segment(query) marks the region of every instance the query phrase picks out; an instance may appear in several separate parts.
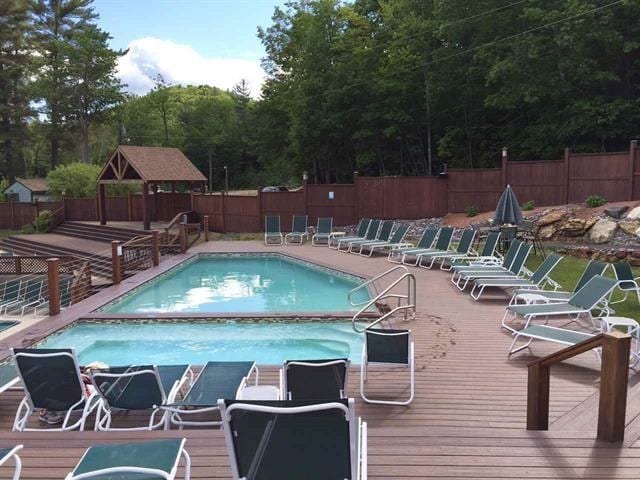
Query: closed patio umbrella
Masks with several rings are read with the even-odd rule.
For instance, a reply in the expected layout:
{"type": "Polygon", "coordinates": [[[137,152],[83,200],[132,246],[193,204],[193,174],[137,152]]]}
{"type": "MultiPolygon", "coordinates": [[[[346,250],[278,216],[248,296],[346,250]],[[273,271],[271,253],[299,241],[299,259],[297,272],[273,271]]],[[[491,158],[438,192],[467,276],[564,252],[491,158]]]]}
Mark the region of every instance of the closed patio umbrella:
{"type": "Polygon", "coordinates": [[[510,185],[507,185],[497,204],[494,219],[494,225],[501,225],[505,224],[518,225],[522,223],[523,219],[519,203],[510,185]]]}

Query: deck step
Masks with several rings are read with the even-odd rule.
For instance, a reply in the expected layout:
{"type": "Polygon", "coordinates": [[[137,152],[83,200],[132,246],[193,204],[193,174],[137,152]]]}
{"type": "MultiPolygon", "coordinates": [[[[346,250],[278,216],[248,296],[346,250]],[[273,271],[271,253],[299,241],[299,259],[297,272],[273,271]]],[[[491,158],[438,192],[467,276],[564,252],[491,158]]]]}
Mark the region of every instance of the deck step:
{"type": "Polygon", "coordinates": [[[137,236],[144,235],[150,233],[143,230],[138,230],[118,227],[106,226],[77,222],[67,221],[56,228],[52,233],[78,238],[104,242],[108,243],[114,240],[125,242],[137,236]]]}

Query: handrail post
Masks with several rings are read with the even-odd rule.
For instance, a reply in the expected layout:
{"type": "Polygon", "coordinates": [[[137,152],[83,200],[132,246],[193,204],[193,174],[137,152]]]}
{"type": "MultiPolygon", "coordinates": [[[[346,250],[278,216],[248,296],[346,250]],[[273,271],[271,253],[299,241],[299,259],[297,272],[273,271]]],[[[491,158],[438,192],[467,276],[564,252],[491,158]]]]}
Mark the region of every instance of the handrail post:
{"type": "Polygon", "coordinates": [[[181,222],[179,226],[179,231],[180,241],[181,251],[182,253],[186,253],[187,249],[187,230],[185,222],[181,222]]]}
{"type": "Polygon", "coordinates": [[[527,413],[527,430],[548,430],[549,414],[549,398],[550,376],[550,367],[541,365],[539,362],[528,365],[527,413]]]}
{"type": "Polygon", "coordinates": [[[624,438],[626,408],[627,398],[628,375],[631,337],[616,331],[603,335],[602,346],[602,359],[598,416],[597,439],[611,442],[622,442],[624,438]]]}
{"type": "Polygon", "coordinates": [[[206,242],[210,241],[209,240],[209,216],[207,215],[205,215],[203,219],[204,240],[206,242]]]}
{"type": "Polygon", "coordinates": [[[111,242],[112,246],[112,281],[115,286],[120,283],[122,279],[121,265],[121,261],[119,253],[120,241],[114,240],[111,242]]]}
{"type": "Polygon", "coordinates": [[[60,313],[60,296],[59,273],[60,260],[57,258],[49,258],[47,261],[48,283],[49,316],[53,316],[60,313]]]}
{"type": "Polygon", "coordinates": [[[158,266],[160,263],[159,233],[156,229],[152,233],[152,258],[153,266],[158,266]]]}

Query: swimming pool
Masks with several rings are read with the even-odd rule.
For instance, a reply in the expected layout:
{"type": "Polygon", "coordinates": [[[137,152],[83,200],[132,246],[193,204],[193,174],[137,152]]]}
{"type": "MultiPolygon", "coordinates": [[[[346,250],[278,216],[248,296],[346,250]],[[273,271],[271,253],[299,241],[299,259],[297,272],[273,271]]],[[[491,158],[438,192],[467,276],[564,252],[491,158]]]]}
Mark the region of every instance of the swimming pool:
{"type": "Polygon", "coordinates": [[[91,323],[80,322],[44,340],[38,347],[43,348],[75,348],[81,364],[98,361],[111,365],[144,364],[171,364],[188,363],[201,366],[208,361],[240,361],[253,360],[260,364],[281,364],[284,360],[303,359],[349,358],[355,363],[359,362],[362,346],[362,336],[353,331],[350,322],[295,322],[251,322],[247,321],[225,322],[132,322],[91,323]]]}
{"type": "MultiPolygon", "coordinates": [[[[203,313],[288,313],[321,312],[352,312],[358,309],[347,301],[348,292],[362,282],[360,278],[276,254],[244,254],[240,255],[222,254],[202,254],[184,263],[101,308],[101,312],[112,314],[173,313],[180,314],[203,313]]],[[[369,292],[364,287],[353,297],[356,302],[369,300],[369,292]]]]}

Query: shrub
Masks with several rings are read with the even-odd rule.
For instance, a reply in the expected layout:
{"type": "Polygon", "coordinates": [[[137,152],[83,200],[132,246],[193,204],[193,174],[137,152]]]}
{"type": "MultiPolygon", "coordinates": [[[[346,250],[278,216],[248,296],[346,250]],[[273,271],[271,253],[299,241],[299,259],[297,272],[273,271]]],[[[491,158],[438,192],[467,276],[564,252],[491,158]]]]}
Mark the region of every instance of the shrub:
{"type": "Polygon", "coordinates": [[[30,223],[23,226],[22,225],[21,232],[24,234],[31,234],[36,233],[33,223],[30,223]]]}
{"type": "Polygon", "coordinates": [[[534,201],[535,200],[530,200],[521,205],[521,209],[524,211],[528,211],[533,210],[535,206],[534,201]]]}
{"type": "Polygon", "coordinates": [[[475,206],[471,205],[471,206],[466,207],[465,211],[467,216],[469,217],[473,217],[477,215],[478,213],[478,208],[475,206]]]}
{"type": "Polygon", "coordinates": [[[587,207],[592,208],[598,207],[606,204],[607,200],[604,198],[598,195],[591,195],[585,199],[585,203],[587,207]]]}
{"type": "Polygon", "coordinates": [[[96,193],[96,180],[101,170],[101,166],[81,163],[71,163],[66,165],[60,165],[53,170],[47,175],[47,179],[49,191],[59,197],[61,197],[63,191],[65,196],[79,198],[90,197],[94,197],[96,193]]]}
{"type": "Polygon", "coordinates": [[[53,217],[51,211],[47,210],[42,210],[36,218],[33,223],[34,230],[38,233],[46,233],[50,230],[52,222],[53,217]]]}

